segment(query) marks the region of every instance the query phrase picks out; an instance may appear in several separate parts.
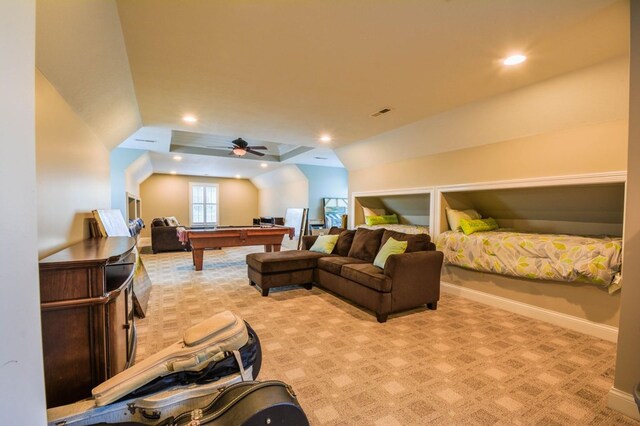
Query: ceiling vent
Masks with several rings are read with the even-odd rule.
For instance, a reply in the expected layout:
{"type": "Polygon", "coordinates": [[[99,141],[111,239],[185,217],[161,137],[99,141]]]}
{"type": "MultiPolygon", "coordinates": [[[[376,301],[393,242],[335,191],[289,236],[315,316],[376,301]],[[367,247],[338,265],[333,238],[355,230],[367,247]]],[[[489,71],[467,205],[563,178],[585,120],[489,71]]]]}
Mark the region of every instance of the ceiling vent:
{"type": "Polygon", "coordinates": [[[151,143],[156,143],[156,140],[144,139],[139,139],[138,138],[134,139],[136,142],[151,143]]]}
{"type": "Polygon", "coordinates": [[[385,107],[371,114],[370,115],[370,116],[375,117],[377,117],[390,112],[391,110],[391,108],[387,107],[385,107]]]}

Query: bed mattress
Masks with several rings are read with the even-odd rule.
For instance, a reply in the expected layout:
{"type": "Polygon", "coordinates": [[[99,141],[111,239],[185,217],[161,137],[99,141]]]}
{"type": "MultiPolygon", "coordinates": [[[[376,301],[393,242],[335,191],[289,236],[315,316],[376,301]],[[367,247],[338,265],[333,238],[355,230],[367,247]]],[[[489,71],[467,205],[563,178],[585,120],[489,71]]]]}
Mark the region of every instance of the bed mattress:
{"type": "Polygon", "coordinates": [[[445,263],[475,270],[533,279],[570,282],[585,282],[597,284],[606,287],[611,294],[620,288],[620,278],[622,243],[621,238],[571,236],[573,235],[539,234],[503,231],[499,230],[466,235],[462,232],[446,231],[436,238],[437,249],[443,252],[445,263]]]}

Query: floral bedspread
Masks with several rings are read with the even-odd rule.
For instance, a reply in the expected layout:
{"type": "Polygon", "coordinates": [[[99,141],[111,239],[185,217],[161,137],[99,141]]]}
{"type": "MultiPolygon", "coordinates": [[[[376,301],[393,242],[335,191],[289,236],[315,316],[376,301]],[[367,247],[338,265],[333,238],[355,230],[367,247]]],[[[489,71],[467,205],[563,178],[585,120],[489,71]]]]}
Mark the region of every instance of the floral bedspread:
{"type": "Polygon", "coordinates": [[[436,238],[436,247],[444,253],[445,263],[476,270],[533,279],[574,282],[573,281],[594,283],[608,288],[610,294],[620,289],[619,274],[621,267],[621,258],[622,242],[621,238],[601,238],[551,234],[537,234],[502,231],[498,230],[467,235],[461,232],[448,231],[441,234],[436,238]]]}

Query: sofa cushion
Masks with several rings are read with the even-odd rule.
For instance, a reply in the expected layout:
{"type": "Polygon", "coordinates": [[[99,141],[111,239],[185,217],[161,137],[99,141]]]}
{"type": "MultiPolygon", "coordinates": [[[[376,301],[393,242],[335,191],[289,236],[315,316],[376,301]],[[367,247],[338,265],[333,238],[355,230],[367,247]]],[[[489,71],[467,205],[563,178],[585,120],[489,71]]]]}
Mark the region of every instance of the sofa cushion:
{"type": "Polygon", "coordinates": [[[350,249],[351,248],[356,231],[354,230],[344,230],[339,234],[339,238],[333,251],[333,254],[336,254],[340,256],[348,256],[350,249]]]}
{"type": "Polygon", "coordinates": [[[340,275],[341,273],[342,266],[348,264],[359,264],[366,263],[365,261],[356,258],[337,256],[330,257],[323,257],[317,260],[317,268],[327,271],[336,275],[340,275]]]}
{"type": "Polygon", "coordinates": [[[432,249],[430,242],[430,236],[427,234],[408,234],[400,232],[389,230],[385,230],[381,242],[381,246],[385,244],[390,237],[398,241],[407,241],[407,248],[405,252],[407,253],[419,251],[424,251],[432,249]]]}
{"type": "Polygon", "coordinates": [[[372,263],[378,251],[384,231],[384,229],[371,230],[363,228],[358,228],[355,233],[352,245],[347,256],[357,258],[372,263]]]}
{"type": "Polygon", "coordinates": [[[341,270],[341,276],[345,278],[372,289],[381,292],[391,292],[391,278],[387,276],[383,273],[383,269],[380,268],[368,263],[363,263],[361,264],[348,264],[343,266],[341,270]]]}
{"type": "Polygon", "coordinates": [[[180,224],[178,220],[175,216],[171,216],[169,217],[165,217],[164,219],[167,226],[180,226],[180,224]]]}
{"type": "Polygon", "coordinates": [[[307,269],[312,269],[316,267],[317,263],[317,259],[328,255],[306,250],[290,250],[288,251],[274,252],[254,253],[247,255],[246,260],[247,264],[252,268],[262,273],[271,273],[284,272],[307,269]]]}
{"type": "Polygon", "coordinates": [[[333,226],[335,227],[331,227],[328,232],[328,235],[338,235],[346,229],[337,227],[333,226]]]}
{"type": "Polygon", "coordinates": [[[159,227],[166,226],[166,225],[163,218],[155,218],[152,220],[151,227],[159,227]]]}

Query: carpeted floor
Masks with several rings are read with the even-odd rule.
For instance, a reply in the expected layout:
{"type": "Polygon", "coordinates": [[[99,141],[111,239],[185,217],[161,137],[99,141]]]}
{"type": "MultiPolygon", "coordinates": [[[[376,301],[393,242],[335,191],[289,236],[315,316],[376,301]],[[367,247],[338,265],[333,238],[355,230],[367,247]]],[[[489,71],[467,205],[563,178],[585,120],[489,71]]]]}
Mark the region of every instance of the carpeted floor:
{"type": "Polygon", "coordinates": [[[243,316],[259,334],[263,350],[263,366],[259,379],[280,379],[292,385],[310,421],[314,425],[569,425],[635,425],[640,424],[607,408],[606,399],[614,378],[615,344],[444,293],[436,311],[417,310],[409,314],[391,316],[387,323],[379,324],[371,314],[334,295],[316,288],[310,291],[300,288],[273,291],[265,299],[247,282],[245,255],[262,247],[248,247],[205,252],[204,271],[193,272],[190,253],[147,254],[142,256],[153,284],[147,318],[138,322],[139,342],[137,357],[141,359],[178,340],[183,330],[220,311],[229,309],[243,316]]]}

